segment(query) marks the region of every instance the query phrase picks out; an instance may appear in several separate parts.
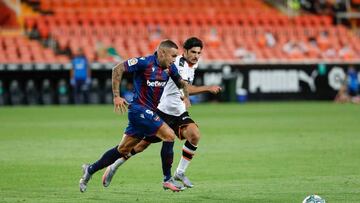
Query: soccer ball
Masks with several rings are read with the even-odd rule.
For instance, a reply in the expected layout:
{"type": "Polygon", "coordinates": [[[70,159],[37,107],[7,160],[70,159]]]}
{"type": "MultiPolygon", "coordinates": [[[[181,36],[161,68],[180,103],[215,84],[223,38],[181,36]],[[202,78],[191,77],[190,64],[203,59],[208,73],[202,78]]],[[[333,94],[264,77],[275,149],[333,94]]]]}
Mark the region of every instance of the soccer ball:
{"type": "Polygon", "coordinates": [[[308,196],[304,199],[302,203],[325,203],[325,199],[324,199],[317,195],[312,195],[308,196]]]}

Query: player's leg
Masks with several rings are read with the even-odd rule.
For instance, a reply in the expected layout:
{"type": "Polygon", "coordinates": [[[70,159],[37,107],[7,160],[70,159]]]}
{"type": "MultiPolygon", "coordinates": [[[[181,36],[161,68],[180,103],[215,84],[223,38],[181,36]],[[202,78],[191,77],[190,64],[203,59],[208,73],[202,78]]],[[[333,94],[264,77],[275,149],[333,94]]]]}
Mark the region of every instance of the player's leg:
{"type": "Polygon", "coordinates": [[[92,164],[84,164],[82,167],[83,171],[83,175],[79,181],[80,191],[83,192],[86,190],[87,186],[88,183],[92,175],[99,170],[100,170],[108,165],[109,165],[122,156],[121,155],[117,150],[118,146],[115,146],[115,147],[109,150],[103,154],[101,158],[92,164]]]}
{"type": "Polygon", "coordinates": [[[175,128],[171,125],[175,123],[178,118],[175,116],[169,115],[164,113],[159,110],[158,109],[157,113],[161,118],[161,119],[165,121],[166,125],[162,126],[157,133],[157,136],[163,140],[163,142],[161,152],[161,156],[164,181],[163,184],[164,189],[170,189],[174,191],[177,191],[185,189],[182,184],[179,184],[179,183],[175,181],[173,177],[171,177],[171,169],[173,161],[173,157],[174,153],[173,152],[174,140],[176,136],[173,130],[175,128]]]}
{"type": "Polygon", "coordinates": [[[161,139],[155,136],[150,136],[152,137],[147,137],[140,141],[130,152],[127,156],[128,157],[122,157],[117,160],[112,164],[108,167],[111,167],[111,170],[115,170],[124,163],[131,157],[137,154],[142,152],[149,146],[153,143],[161,142],[161,139]]]}
{"type": "Polygon", "coordinates": [[[173,154],[174,154],[173,150],[175,135],[174,131],[166,124],[165,123],[158,131],[157,136],[163,140],[163,142],[161,152],[162,166],[164,177],[164,182],[168,181],[171,177],[171,169],[173,161],[173,154]]]}
{"type": "Polygon", "coordinates": [[[144,151],[149,146],[153,143],[157,143],[162,141],[161,139],[155,136],[149,136],[151,137],[146,137],[137,144],[136,145],[131,151],[128,155],[127,159],[124,157],[123,157],[119,159],[113,164],[111,165],[119,164],[121,165],[123,163],[132,156],[133,156],[144,151]],[[119,160],[121,159],[122,161],[119,160]]]}
{"type": "Polygon", "coordinates": [[[173,161],[173,155],[174,155],[173,151],[174,141],[176,136],[173,130],[165,123],[159,129],[156,134],[157,136],[163,140],[163,143],[161,151],[162,166],[164,178],[163,187],[165,189],[169,189],[173,191],[181,191],[185,189],[182,185],[175,181],[173,177],[171,175],[171,169],[173,161]]]}
{"type": "Polygon", "coordinates": [[[140,153],[146,149],[152,142],[150,142],[145,139],[143,139],[137,144],[135,146],[130,152],[127,156],[128,157],[122,157],[114,162],[112,165],[109,165],[114,169],[118,168],[121,165],[127,160],[131,157],[139,153],[140,153]]]}
{"type": "Polygon", "coordinates": [[[131,150],[141,139],[135,137],[124,135],[120,145],[116,146],[113,148],[104,153],[101,158],[92,164],[88,165],[89,164],[84,164],[83,167],[83,175],[79,182],[80,187],[80,191],[83,192],[87,189],[87,184],[93,174],[115,162],[118,158],[122,157],[126,158],[129,153],[131,150]]]}
{"type": "MultiPolygon", "coordinates": [[[[128,128],[130,132],[140,128],[144,130],[144,135],[146,135],[146,139],[150,139],[147,137],[152,137],[155,135],[165,141],[169,143],[172,150],[173,143],[175,138],[175,135],[171,128],[165,123],[163,121],[157,114],[149,110],[140,108],[139,110],[142,116],[140,120],[136,124],[136,126],[132,126],[132,128],[128,128]]],[[[112,177],[116,171],[116,165],[114,168],[108,167],[103,177],[103,183],[105,187],[109,185],[112,177]]],[[[150,143],[142,142],[142,144],[131,150],[129,156],[138,152],[136,150],[143,151],[150,143]]],[[[121,159],[117,161],[117,164],[122,164],[127,157],[123,157],[126,158],[121,160],[121,159]]],[[[127,153],[128,151],[125,152],[119,151],[123,153],[127,153]]],[[[170,177],[171,179],[171,174],[170,177]]]]}
{"type": "Polygon", "coordinates": [[[199,142],[200,138],[200,132],[196,124],[194,123],[189,123],[181,129],[181,136],[185,138],[186,140],[183,146],[182,151],[182,156],[179,162],[178,166],[174,175],[174,178],[183,182],[183,184],[187,187],[193,187],[193,185],[191,182],[185,175],[186,170],[190,163],[197,149],[197,146],[199,142]]]}
{"type": "Polygon", "coordinates": [[[117,168],[121,165],[128,159],[132,156],[131,153],[134,149],[133,149],[140,141],[141,143],[141,139],[135,137],[129,136],[124,136],[123,140],[122,141],[118,147],[118,151],[122,154],[127,154],[126,156],[122,156],[122,157],[116,160],[109,166],[107,168],[104,173],[102,177],[103,186],[105,187],[109,186],[113,176],[115,175],[117,168]]]}
{"type": "MultiPolygon", "coordinates": [[[[162,154],[163,160],[167,161],[167,163],[170,163],[170,167],[168,169],[168,174],[165,176],[163,185],[164,189],[169,189],[173,191],[180,191],[186,188],[182,187],[184,186],[178,184],[171,176],[171,166],[173,158],[173,147],[175,136],[175,134],[171,128],[164,122],[156,132],[157,137],[152,136],[147,137],[136,145],[126,157],[123,157],[117,160],[110,166],[106,170],[103,176],[103,186],[108,187],[119,166],[123,164],[128,158],[144,150],[152,143],[159,142],[163,139],[166,144],[165,145],[164,150],[162,150],[162,154]],[[162,138],[161,139],[157,139],[158,136],[162,138]]],[[[129,151],[120,151],[123,153],[127,153],[129,151]]]]}
{"type": "Polygon", "coordinates": [[[147,140],[143,139],[137,144],[136,145],[127,156],[128,157],[122,157],[118,159],[112,164],[109,166],[108,166],[103,175],[102,179],[103,185],[104,187],[108,187],[110,184],[112,179],[116,172],[118,168],[119,167],[124,163],[132,156],[143,151],[144,150],[152,143],[147,140]]]}
{"type": "Polygon", "coordinates": [[[117,149],[118,149],[119,153],[125,156],[122,157],[128,158],[128,156],[133,148],[142,140],[138,137],[134,136],[130,136],[125,134],[117,149]]]}

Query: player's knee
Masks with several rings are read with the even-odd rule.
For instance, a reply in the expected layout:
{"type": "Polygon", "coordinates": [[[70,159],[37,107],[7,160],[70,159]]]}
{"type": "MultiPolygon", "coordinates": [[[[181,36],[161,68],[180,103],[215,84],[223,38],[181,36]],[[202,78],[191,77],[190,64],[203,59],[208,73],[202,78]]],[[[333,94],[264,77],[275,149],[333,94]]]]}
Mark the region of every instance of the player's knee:
{"type": "Polygon", "coordinates": [[[139,144],[134,147],[135,152],[138,153],[139,153],[145,150],[151,143],[147,142],[140,142],[139,144]]]}
{"type": "Polygon", "coordinates": [[[194,133],[190,138],[190,140],[189,140],[191,144],[196,145],[194,146],[198,145],[198,144],[200,140],[200,136],[201,138],[200,133],[194,133]]]}
{"type": "Polygon", "coordinates": [[[197,127],[193,127],[187,130],[188,134],[187,140],[192,144],[196,146],[196,144],[197,146],[200,140],[200,136],[201,137],[199,129],[197,127]]]}
{"type": "Polygon", "coordinates": [[[163,126],[162,126],[158,132],[158,137],[162,139],[162,141],[169,142],[174,142],[176,137],[176,136],[174,132],[171,128],[166,125],[165,125],[163,126]]]}
{"type": "Polygon", "coordinates": [[[169,128],[166,133],[163,139],[163,141],[168,142],[174,142],[176,137],[176,136],[173,130],[169,128]]]}
{"type": "Polygon", "coordinates": [[[129,148],[127,148],[121,145],[119,145],[118,148],[117,147],[119,153],[123,155],[126,155],[130,153],[131,149],[129,148]]]}
{"type": "Polygon", "coordinates": [[[168,135],[170,136],[164,137],[163,141],[166,142],[174,142],[175,140],[175,134],[171,135],[171,134],[168,135]]]}

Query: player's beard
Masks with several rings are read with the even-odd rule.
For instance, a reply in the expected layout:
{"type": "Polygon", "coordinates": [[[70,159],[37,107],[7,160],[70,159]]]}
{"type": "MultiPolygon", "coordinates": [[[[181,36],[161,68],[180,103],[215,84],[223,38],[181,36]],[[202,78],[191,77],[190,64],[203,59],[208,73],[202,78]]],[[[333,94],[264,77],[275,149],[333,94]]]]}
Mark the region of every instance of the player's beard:
{"type": "Polygon", "coordinates": [[[192,66],[198,62],[198,59],[194,58],[193,59],[189,61],[189,65],[192,66]]]}

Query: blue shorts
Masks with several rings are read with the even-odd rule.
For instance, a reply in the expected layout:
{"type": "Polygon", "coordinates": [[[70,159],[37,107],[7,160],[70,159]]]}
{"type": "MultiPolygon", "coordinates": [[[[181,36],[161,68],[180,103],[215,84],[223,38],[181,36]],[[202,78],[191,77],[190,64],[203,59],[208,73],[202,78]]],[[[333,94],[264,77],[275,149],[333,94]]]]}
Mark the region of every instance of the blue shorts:
{"type": "Polygon", "coordinates": [[[131,105],[129,106],[128,117],[129,123],[125,131],[125,134],[129,136],[133,136],[142,139],[146,137],[152,136],[156,135],[156,133],[160,127],[161,127],[164,122],[155,112],[142,106],[136,105],[131,105]]]}

